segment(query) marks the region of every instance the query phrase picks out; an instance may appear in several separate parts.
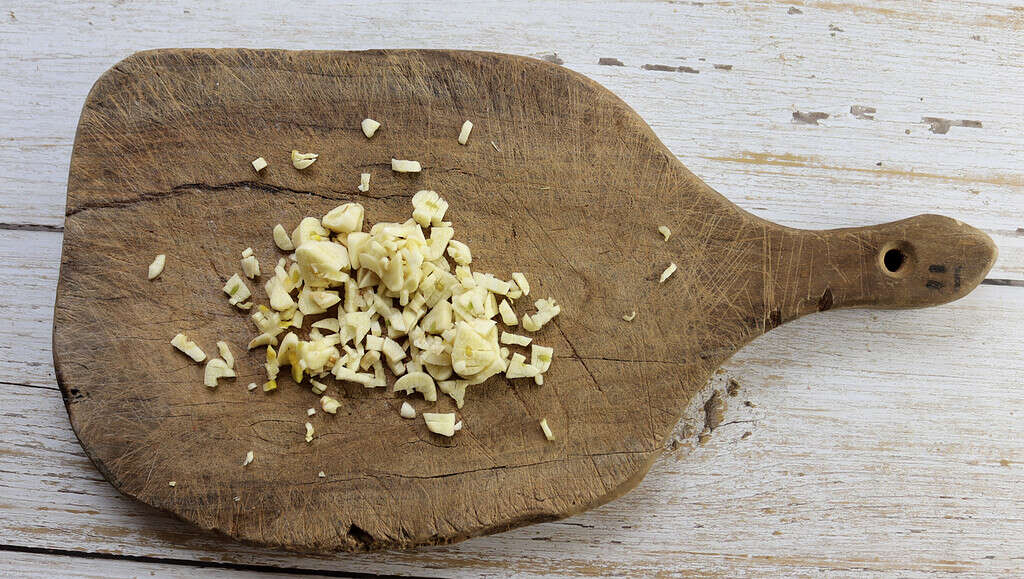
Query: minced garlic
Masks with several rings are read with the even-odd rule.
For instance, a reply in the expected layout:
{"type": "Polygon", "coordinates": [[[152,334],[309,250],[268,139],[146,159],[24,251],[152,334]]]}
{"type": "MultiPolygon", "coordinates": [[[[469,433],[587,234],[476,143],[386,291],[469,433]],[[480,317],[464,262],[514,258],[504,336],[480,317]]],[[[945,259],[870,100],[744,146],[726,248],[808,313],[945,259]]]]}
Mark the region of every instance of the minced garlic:
{"type": "Polygon", "coordinates": [[[369,183],[370,183],[371,173],[361,173],[360,178],[360,183],[357,187],[358,190],[362,192],[368,192],[370,187],[369,183]]]}
{"type": "Polygon", "coordinates": [[[672,261],[670,264],[662,273],[659,280],[659,283],[664,283],[677,269],[677,265],[672,261]]]}
{"type": "Polygon", "coordinates": [[[250,450],[251,451],[248,451],[243,461],[242,465],[243,467],[247,466],[253,462],[254,460],[254,451],[250,450]]]}
{"type": "Polygon", "coordinates": [[[256,390],[258,387],[259,386],[255,383],[249,383],[247,387],[247,390],[250,391],[256,390]]]}
{"type": "Polygon", "coordinates": [[[502,331],[500,339],[500,343],[504,344],[513,345],[528,346],[533,340],[529,337],[502,331]]]}
{"type": "Polygon", "coordinates": [[[408,403],[403,401],[399,411],[401,418],[412,419],[416,417],[416,412],[413,406],[408,403]]]}
{"type": "Polygon", "coordinates": [[[391,158],[391,165],[392,171],[402,173],[419,173],[422,169],[420,164],[418,161],[410,160],[402,160],[391,158]]]}
{"type": "Polygon", "coordinates": [[[423,413],[424,420],[429,431],[433,432],[437,434],[449,437],[453,436],[455,432],[455,413],[423,413]]]}
{"type": "Polygon", "coordinates": [[[317,413],[316,412],[315,408],[308,408],[306,412],[307,414],[307,416],[313,416],[317,413]]]}
{"type": "Polygon", "coordinates": [[[335,414],[340,406],[339,401],[332,397],[328,396],[322,396],[320,400],[321,408],[326,412],[330,414],[335,414]]]}
{"type": "Polygon", "coordinates": [[[168,486],[171,487],[176,487],[176,481],[172,481],[174,480],[168,482],[168,486]]]}
{"type": "Polygon", "coordinates": [[[627,322],[630,322],[634,320],[637,314],[637,313],[634,309],[630,314],[622,316],[622,319],[627,322]]]}
{"type": "Polygon", "coordinates": [[[148,271],[148,279],[152,280],[158,277],[162,272],[165,266],[166,258],[166,254],[158,254],[149,266],[148,271]]]}
{"type": "Polygon", "coordinates": [[[554,435],[547,422],[546,418],[540,420],[540,425],[545,437],[549,442],[555,440],[554,435]]]}
{"type": "Polygon", "coordinates": [[[245,309],[245,302],[251,295],[251,291],[239,275],[236,273],[225,283],[223,290],[229,297],[229,304],[245,309]]]}
{"type": "Polygon", "coordinates": [[[660,225],[657,229],[659,233],[663,234],[664,241],[668,241],[671,235],[671,231],[668,227],[664,225],[660,225]]]}
{"type": "Polygon", "coordinates": [[[381,125],[381,123],[369,118],[367,118],[361,121],[361,129],[364,134],[368,139],[373,137],[375,133],[381,125]]]}
{"type": "Polygon", "coordinates": [[[526,278],[524,274],[519,272],[513,272],[512,275],[513,280],[521,291],[523,296],[529,295],[531,287],[526,278]]]}
{"type": "Polygon", "coordinates": [[[460,133],[458,137],[458,142],[462,145],[466,145],[472,129],[474,124],[467,119],[463,124],[461,128],[460,133]]]}
{"type": "Polygon", "coordinates": [[[208,361],[205,368],[204,377],[204,385],[211,388],[216,388],[218,384],[217,380],[221,378],[232,378],[237,375],[232,368],[223,360],[219,358],[213,358],[208,361]]]}
{"type": "Polygon", "coordinates": [[[223,341],[219,341],[216,343],[221,357],[225,362],[229,368],[234,368],[234,358],[231,352],[227,343],[223,341]]]}
{"type": "Polygon", "coordinates": [[[318,154],[314,153],[301,153],[296,150],[291,150],[291,160],[293,165],[297,170],[301,170],[305,169],[314,163],[318,158],[318,154]]]}
{"type": "Polygon", "coordinates": [[[268,166],[268,162],[262,157],[259,157],[251,162],[253,169],[257,172],[261,171],[268,166]]]}
{"type": "Polygon", "coordinates": [[[201,362],[206,359],[206,355],[196,343],[190,340],[183,334],[179,332],[171,341],[171,345],[190,357],[196,362],[201,362]]]}
{"type": "Polygon", "coordinates": [[[261,275],[260,265],[254,254],[254,253],[251,247],[243,251],[240,263],[241,268],[244,274],[250,279],[261,275]]]}
{"type": "Polygon", "coordinates": [[[288,234],[281,224],[276,224],[273,230],[273,237],[276,245],[283,251],[291,251],[295,249],[288,234]]]}
{"type": "Polygon", "coordinates": [[[314,426],[309,422],[305,422],[305,440],[308,444],[313,440],[314,436],[314,426]]]}

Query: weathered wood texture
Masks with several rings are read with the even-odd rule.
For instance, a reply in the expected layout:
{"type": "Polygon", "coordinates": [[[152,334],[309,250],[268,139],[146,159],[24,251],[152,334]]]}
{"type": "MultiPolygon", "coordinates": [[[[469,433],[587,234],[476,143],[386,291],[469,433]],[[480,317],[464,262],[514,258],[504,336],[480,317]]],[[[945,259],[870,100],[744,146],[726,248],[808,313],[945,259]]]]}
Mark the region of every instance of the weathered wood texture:
{"type": "MultiPolygon", "coordinates": [[[[790,4],[535,3],[524,9],[487,3],[420,5],[400,16],[392,3],[313,5],[284,15],[274,6],[200,7],[177,4],[84,4],[53,10],[36,3],[12,2],[0,16],[0,52],[8,84],[0,97],[0,213],[5,227],[54,228],[62,223],[67,161],[80,105],[92,81],[112,63],[143,46],[253,45],[290,48],[459,47],[541,55],[557,51],[566,66],[598,80],[636,109],[689,168],[749,211],[789,225],[817,228],[884,221],[928,210],[956,216],[989,232],[1001,248],[992,278],[1024,279],[1020,159],[1024,119],[1013,91],[1023,83],[1019,11],[1008,4],[977,2],[922,4],[854,2],[798,3],[801,14],[787,14],[790,4]],[[945,134],[933,133],[924,116],[982,121],[983,127],[953,126],[945,134]],[[685,64],[700,74],[643,70],[642,64],[685,64]],[[817,126],[791,120],[793,111],[829,113],[817,126]],[[873,121],[849,113],[853,104],[876,107],[873,121]],[[598,66],[597,57],[615,57],[626,66],[598,66]]],[[[4,457],[24,457],[0,469],[5,545],[269,564],[289,567],[433,574],[424,564],[472,573],[702,572],[727,574],[891,570],[924,574],[958,568],[979,573],[1020,575],[1021,521],[1018,419],[1013,414],[1024,378],[1013,347],[1020,339],[1019,289],[984,287],[965,300],[941,309],[896,314],[879,321],[857,311],[796,322],[745,348],[729,367],[764,413],[755,424],[725,426],[684,463],[703,476],[684,478],[663,458],[634,493],[586,515],[422,553],[319,559],[264,552],[195,534],[186,527],[115,494],[83,457],[40,450],[59,442],[72,454],[77,447],[68,429],[53,434],[53,443],[5,434],[4,457]],[[751,461],[805,473],[793,486],[776,472],[734,479],[751,461]],[[719,436],[739,427],[755,434],[734,444],[719,436]],[[861,409],[810,421],[828,407],[861,409]],[[770,503],[771,514],[746,508],[750,501],[770,503]],[[971,332],[952,341],[950,322],[971,332]],[[86,503],[96,514],[69,512],[86,503]],[[757,436],[764,426],[779,436],[757,436]]],[[[58,234],[7,232],[0,237],[5,279],[17,281],[0,298],[0,308],[13,325],[4,335],[3,382],[54,386],[49,361],[49,313],[60,243],[58,234]]],[[[4,420],[24,433],[63,421],[58,400],[37,389],[26,399],[41,403],[16,411],[32,421],[4,420]]],[[[749,419],[731,402],[725,421],[749,419]]]]}
{"type": "MultiPolygon", "coordinates": [[[[921,307],[956,300],[975,288],[993,265],[997,251],[988,236],[952,218],[926,215],[878,226],[813,232],[784,228],[744,212],[691,175],[623,102],[591,80],[548,62],[492,53],[445,51],[312,52],[171,49],[138,53],[118,63],[95,84],[83,110],[72,158],[54,327],[54,364],[76,434],[99,469],[121,491],[201,526],[261,544],[309,551],[358,550],[445,543],[577,513],[626,493],[643,476],[683,411],[717,366],[754,337],[807,313],[850,307],[921,307]],[[401,394],[327,380],[344,401],[340,416],[318,415],[312,445],[300,437],[314,395],[284,379],[275,393],[247,392],[241,385],[261,379],[262,351],[238,352],[239,381],[212,391],[200,385],[201,366],[188,362],[167,342],[180,331],[208,347],[221,338],[239,350],[254,334],[248,315],[227,304],[221,286],[236,271],[240,249],[258,247],[267,272],[279,256],[267,232],[282,221],[292,228],[303,215],[320,216],[344,202],[362,202],[370,220],[400,221],[411,212],[410,197],[419,189],[437,190],[453,207],[446,215],[474,252],[474,266],[508,278],[515,269],[529,273],[536,296],[556,296],[564,312],[534,339],[555,346],[557,360],[541,388],[497,378],[470,390],[458,417],[468,426],[449,440],[397,415],[401,394]],[[319,152],[319,161],[302,173],[289,166],[285,152],[292,147],[319,152]],[[388,171],[391,158],[420,160],[424,172],[409,176],[388,171]],[[156,281],[146,279],[143,268],[160,252],[171,261],[156,281]],[[453,137],[464,119],[474,119],[473,143],[461,147],[453,137]],[[385,124],[369,141],[357,127],[368,116],[385,124]],[[377,174],[368,194],[354,190],[361,170],[377,174]],[[248,162],[262,154],[272,165],[257,176],[248,162]],[[658,277],[671,261],[683,267],[663,284],[658,277]],[[545,417],[556,437],[548,442],[536,424],[545,417]],[[239,462],[252,449],[260,459],[249,467],[239,462]],[[655,229],[661,223],[674,231],[666,242],[655,229]],[[633,309],[641,313],[631,324],[620,317],[633,309]]],[[[455,402],[445,397],[429,410],[453,411],[455,402]]],[[[257,287],[254,302],[268,303],[257,287]]]]}

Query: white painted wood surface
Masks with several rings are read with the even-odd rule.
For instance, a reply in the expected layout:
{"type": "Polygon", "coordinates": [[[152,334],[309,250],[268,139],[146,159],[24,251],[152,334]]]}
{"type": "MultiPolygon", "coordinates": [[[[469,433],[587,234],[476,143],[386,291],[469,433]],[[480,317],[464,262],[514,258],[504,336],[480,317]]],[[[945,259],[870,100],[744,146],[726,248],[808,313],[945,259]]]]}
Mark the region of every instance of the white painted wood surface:
{"type": "Polygon", "coordinates": [[[115,493],[85,458],[71,431],[55,384],[49,347],[67,169],[78,113],[90,85],[104,70],[134,50],[163,46],[261,46],[332,49],[391,47],[472,48],[539,56],[557,52],[564,65],[596,79],[634,107],[690,169],[747,210],[788,225],[819,228],[880,222],[929,211],[958,217],[991,233],[1002,251],[991,279],[1024,281],[1024,98],[1024,8],[994,2],[642,2],[317,3],[289,8],[265,1],[196,7],[178,1],[75,3],[63,7],[13,0],[0,16],[0,278],[6,282],[0,301],[0,430],[0,575],[65,574],[116,576],[193,574],[195,562],[229,565],[205,571],[266,573],[268,567],[322,571],[427,575],[584,575],[934,574],[955,571],[1006,576],[1024,574],[1024,451],[1021,434],[1024,364],[1020,351],[1024,287],[986,285],[964,300],[941,308],[902,312],[831,312],[779,328],[740,352],[726,369],[742,386],[710,439],[690,452],[691,440],[659,460],[641,486],[618,501],[569,520],[530,527],[445,548],[358,556],[308,557],[257,549],[206,535],[115,493]],[[934,133],[923,116],[982,123],[934,133]],[[700,73],[645,71],[645,64],[693,67],[700,73]],[[816,125],[793,121],[796,112],[829,114],[816,125]],[[875,108],[873,121],[850,113],[853,105],[875,108]],[[597,65],[601,57],[619,59],[624,67],[597,65]]]}

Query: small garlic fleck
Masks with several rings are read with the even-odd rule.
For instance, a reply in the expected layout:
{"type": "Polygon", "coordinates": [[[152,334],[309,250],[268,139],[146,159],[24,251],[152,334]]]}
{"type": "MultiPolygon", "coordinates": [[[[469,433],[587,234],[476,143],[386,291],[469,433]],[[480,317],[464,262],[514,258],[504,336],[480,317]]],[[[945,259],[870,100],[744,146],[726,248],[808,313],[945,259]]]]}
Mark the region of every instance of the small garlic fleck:
{"type": "Polygon", "coordinates": [[[630,314],[622,316],[622,319],[627,322],[630,322],[634,320],[637,314],[635,310],[630,313],[630,314]]]}
{"type": "Polygon", "coordinates": [[[323,471],[319,471],[318,476],[320,478],[326,478],[326,473],[323,471]]]}
{"type": "Polygon", "coordinates": [[[408,419],[412,419],[416,417],[416,412],[413,406],[407,402],[403,402],[400,409],[400,417],[408,419]]]}
{"type": "Polygon", "coordinates": [[[410,160],[402,160],[391,158],[391,167],[394,172],[403,173],[419,173],[422,169],[420,164],[418,161],[410,160]]]}
{"type": "Polygon", "coordinates": [[[677,265],[672,261],[670,264],[662,273],[659,280],[659,283],[664,283],[677,269],[677,265]]]}
{"type": "Polygon", "coordinates": [[[382,124],[370,118],[367,118],[360,122],[362,131],[367,138],[372,138],[377,130],[382,124]]]}
{"type": "Polygon", "coordinates": [[[305,425],[306,432],[305,435],[305,441],[308,443],[313,440],[314,431],[314,427],[310,422],[306,422],[305,425]]]}
{"type": "Polygon", "coordinates": [[[242,464],[243,467],[247,466],[253,462],[254,460],[254,451],[250,450],[251,451],[248,451],[242,464]]]}
{"type": "Polygon", "coordinates": [[[307,416],[312,416],[316,414],[316,412],[315,408],[308,408],[307,411],[307,416]]]}
{"type": "Polygon", "coordinates": [[[164,268],[166,259],[165,254],[158,254],[148,268],[148,279],[153,280],[161,274],[164,268]]]}
{"type": "Polygon", "coordinates": [[[292,164],[296,169],[301,170],[305,169],[314,163],[318,158],[318,154],[314,153],[301,153],[296,150],[292,150],[291,155],[292,164]]]}
{"type": "Polygon", "coordinates": [[[658,232],[664,236],[664,241],[668,241],[671,235],[670,229],[666,225],[662,225],[657,228],[658,232]]]}
{"type": "Polygon", "coordinates": [[[543,432],[548,441],[552,441],[555,439],[554,435],[549,426],[547,422],[546,417],[540,421],[540,425],[543,432]]]}
{"type": "Polygon", "coordinates": [[[462,145],[466,145],[471,131],[473,127],[473,123],[467,119],[462,125],[460,133],[458,137],[458,142],[462,145]]]}
{"type": "Polygon", "coordinates": [[[370,173],[361,173],[360,178],[360,183],[357,187],[359,191],[364,192],[368,192],[371,175],[370,173]]]}
{"type": "Polygon", "coordinates": [[[175,487],[177,483],[175,482],[177,481],[169,481],[168,484],[169,487],[175,487]]]}
{"type": "Polygon", "coordinates": [[[251,163],[253,167],[256,172],[260,172],[261,171],[268,166],[268,162],[262,157],[259,157],[254,160],[251,163]]]}
{"type": "Polygon", "coordinates": [[[248,391],[252,391],[256,389],[257,389],[258,385],[255,383],[250,383],[249,385],[248,383],[247,389],[248,391]]]}

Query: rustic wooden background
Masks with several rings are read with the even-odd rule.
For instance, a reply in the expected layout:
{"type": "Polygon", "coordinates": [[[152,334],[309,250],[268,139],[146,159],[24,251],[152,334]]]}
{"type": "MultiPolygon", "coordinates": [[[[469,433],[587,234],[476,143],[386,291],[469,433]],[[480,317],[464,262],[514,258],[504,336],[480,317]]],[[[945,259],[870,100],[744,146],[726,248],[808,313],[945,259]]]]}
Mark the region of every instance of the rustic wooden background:
{"type": "Polygon", "coordinates": [[[8,0],[0,17],[0,315],[0,576],[96,575],[106,577],[194,574],[199,566],[216,575],[252,574],[577,575],[941,574],[953,571],[1004,576],[1024,574],[1024,451],[1022,447],[1024,259],[1024,6],[1000,2],[791,1],[787,2],[324,2],[299,4],[251,1],[193,6],[180,1],[44,3],[8,0]],[[963,301],[933,309],[899,312],[848,311],[810,317],[777,329],[737,354],[715,385],[739,385],[710,437],[682,436],[634,492],[592,513],[452,546],[400,553],[306,557],[256,549],[202,533],[117,494],[88,462],[73,436],[55,383],[50,352],[52,306],[59,263],[67,170],[79,109],[91,84],[104,70],[137,49],[180,46],[236,46],[323,49],[398,47],[473,48],[553,59],[600,82],[635,108],[688,167],[729,198],[758,215],[788,225],[815,228],[876,223],[930,211],[957,217],[990,233],[1002,252],[986,283],[963,301]]]}

